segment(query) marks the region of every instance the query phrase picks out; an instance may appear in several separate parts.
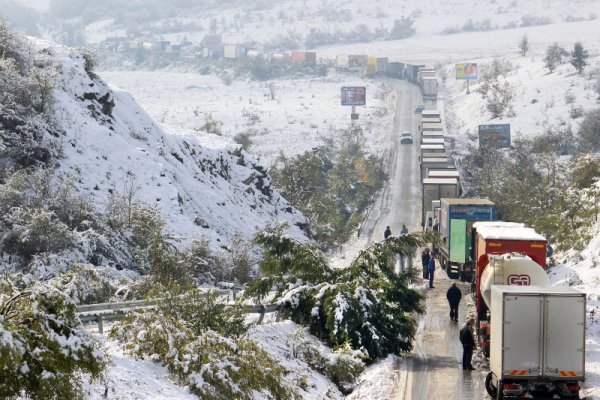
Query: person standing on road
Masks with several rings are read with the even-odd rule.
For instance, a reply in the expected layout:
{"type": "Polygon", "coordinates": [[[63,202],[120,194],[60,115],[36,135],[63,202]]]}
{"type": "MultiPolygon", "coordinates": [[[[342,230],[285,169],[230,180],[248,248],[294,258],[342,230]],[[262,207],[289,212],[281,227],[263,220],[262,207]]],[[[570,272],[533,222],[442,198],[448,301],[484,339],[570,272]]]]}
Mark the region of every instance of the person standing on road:
{"type": "Polygon", "coordinates": [[[429,248],[426,247],[422,252],[421,257],[423,272],[423,279],[428,279],[429,277],[428,268],[428,264],[431,257],[429,253],[429,248]]]}
{"type": "Polygon", "coordinates": [[[429,262],[428,263],[429,283],[429,288],[434,288],[433,284],[435,268],[435,262],[434,258],[430,258],[429,262]]]}
{"type": "Polygon", "coordinates": [[[450,309],[450,317],[452,321],[458,321],[458,309],[460,301],[462,297],[462,294],[460,290],[457,286],[455,281],[448,290],[447,293],[447,299],[449,303],[450,309]]]}
{"type": "Polygon", "coordinates": [[[391,230],[389,226],[387,226],[385,231],[384,234],[384,239],[386,239],[392,235],[392,234],[391,230]]]}
{"type": "Polygon", "coordinates": [[[403,224],[401,230],[401,235],[406,235],[408,234],[408,230],[406,226],[404,225],[406,224],[403,224]]]}
{"type": "Polygon", "coordinates": [[[472,357],[473,351],[476,346],[472,329],[475,323],[475,319],[470,317],[464,327],[460,330],[460,334],[459,338],[463,347],[463,355],[462,364],[463,370],[472,370],[476,369],[472,366],[472,357]]]}

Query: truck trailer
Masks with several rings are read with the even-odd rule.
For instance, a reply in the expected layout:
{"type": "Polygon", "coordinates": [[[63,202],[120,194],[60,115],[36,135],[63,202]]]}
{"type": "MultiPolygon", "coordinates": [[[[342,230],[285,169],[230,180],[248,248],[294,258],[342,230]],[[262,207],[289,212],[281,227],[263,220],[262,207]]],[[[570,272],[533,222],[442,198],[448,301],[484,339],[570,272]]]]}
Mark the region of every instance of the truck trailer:
{"type": "Polygon", "coordinates": [[[433,214],[431,224],[427,217],[427,213],[432,211],[432,202],[443,198],[458,197],[458,182],[453,178],[423,178],[422,197],[422,225],[424,229],[433,224],[433,214]]]}
{"type": "Polygon", "coordinates": [[[496,208],[494,203],[487,199],[467,198],[441,198],[440,236],[441,241],[440,250],[440,265],[447,273],[450,278],[459,278],[464,281],[470,281],[473,275],[473,260],[471,256],[471,227],[477,221],[490,221],[496,219],[496,208]]]}
{"type": "Polygon", "coordinates": [[[487,376],[485,384],[488,394],[495,399],[520,399],[524,398],[543,399],[579,399],[580,385],[585,379],[586,300],[586,295],[574,289],[566,287],[507,285],[492,285],[488,302],[491,311],[490,332],[490,371],[487,376]]]}

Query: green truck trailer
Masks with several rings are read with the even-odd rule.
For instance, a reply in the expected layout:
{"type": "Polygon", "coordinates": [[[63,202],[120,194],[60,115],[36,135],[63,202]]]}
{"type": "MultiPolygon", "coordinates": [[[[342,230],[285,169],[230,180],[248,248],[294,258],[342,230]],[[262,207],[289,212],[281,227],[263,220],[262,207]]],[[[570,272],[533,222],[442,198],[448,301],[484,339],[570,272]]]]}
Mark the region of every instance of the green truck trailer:
{"type": "Polygon", "coordinates": [[[446,270],[450,278],[459,278],[464,281],[470,281],[473,275],[473,262],[470,258],[472,244],[471,239],[471,229],[474,222],[479,221],[490,221],[496,219],[496,208],[494,203],[486,199],[462,198],[442,198],[439,228],[441,243],[439,255],[441,267],[446,270]]]}

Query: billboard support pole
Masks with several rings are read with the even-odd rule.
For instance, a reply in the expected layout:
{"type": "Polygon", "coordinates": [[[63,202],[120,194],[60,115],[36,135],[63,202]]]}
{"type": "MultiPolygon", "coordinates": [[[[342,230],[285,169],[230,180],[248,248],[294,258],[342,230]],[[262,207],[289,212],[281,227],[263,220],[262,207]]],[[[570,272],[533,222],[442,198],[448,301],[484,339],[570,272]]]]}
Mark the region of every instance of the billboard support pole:
{"type": "Polygon", "coordinates": [[[467,85],[466,94],[470,94],[469,84],[470,82],[471,81],[467,80],[467,85]]]}

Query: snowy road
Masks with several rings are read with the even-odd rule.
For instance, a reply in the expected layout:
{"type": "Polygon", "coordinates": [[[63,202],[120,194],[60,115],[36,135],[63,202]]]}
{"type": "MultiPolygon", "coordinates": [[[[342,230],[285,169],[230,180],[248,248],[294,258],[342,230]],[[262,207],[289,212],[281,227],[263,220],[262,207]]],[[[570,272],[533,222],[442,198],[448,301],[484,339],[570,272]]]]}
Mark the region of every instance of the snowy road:
{"type": "Polygon", "coordinates": [[[390,184],[376,201],[361,233],[362,237],[372,240],[382,240],[385,227],[389,225],[394,235],[399,234],[403,223],[411,231],[420,230],[420,203],[421,199],[419,179],[419,165],[418,161],[419,137],[417,133],[417,127],[419,123],[419,115],[414,113],[415,104],[423,104],[420,92],[416,86],[404,81],[386,79],[386,83],[392,85],[398,93],[394,129],[391,136],[390,153],[388,172],[390,176],[390,184]],[[414,140],[413,144],[400,144],[399,136],[404,131],[409,131],[413,134],[414,140]]]}
{"type": "MultiPolygon", "coordinates": [[[[420,322],[413,352],[407,358],[407,389],[404,397],[397,397],[409,400],[419,400],[423,399],[436,400],[479,400],[488,398],[484,386],[484,382],[487,369],[479,368],[474,371],[463,371],[461,367],[462,349],[458,339],[459,331],[463,325],[466,316],[465,301],[461,301],[459,309],[459,322],[451,322],[449,316],[449,309],[445,294],[452,282],[443,271],[437,270],[435,276],[434,289],[430,289],[427,295],[426,306],[427,314],[422,317],[420,322]]],[[[468,284],[457,282],[464,296],[470,292],[468,284]]],[[[478,366],[474,360],[473,366],[478,366]]]]}

